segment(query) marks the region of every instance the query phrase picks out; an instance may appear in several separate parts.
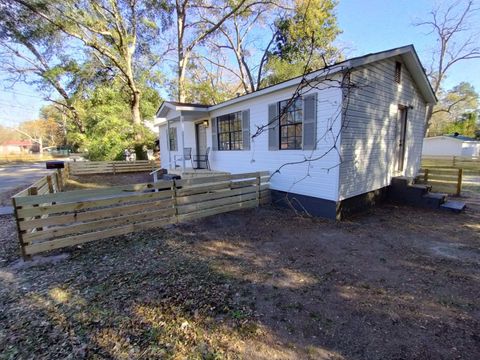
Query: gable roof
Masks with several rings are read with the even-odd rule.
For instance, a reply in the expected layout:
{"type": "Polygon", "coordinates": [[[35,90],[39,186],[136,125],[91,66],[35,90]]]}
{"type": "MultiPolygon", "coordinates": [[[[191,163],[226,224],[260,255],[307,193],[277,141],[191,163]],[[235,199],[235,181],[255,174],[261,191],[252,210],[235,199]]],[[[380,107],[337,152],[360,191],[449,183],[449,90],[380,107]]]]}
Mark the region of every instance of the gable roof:
{"type": "Polygon", "coordinates": [[[323,75],[330,75],[351,69],[396,56],[401,56],[405,64],[426,102],[430,104],[435,104],[437,99],[416,51],[413,45],[412,44],[375,53],[370,53],[365,55],[348,59],[282,82],[259,89],[253,92],[236,97],[214,105],[183,103],[179,103],[167,101],[162,103],[157,112],[157,115],[165,104],[179,104],[179,107],[190,107],[194,110],[201,108],[207,109],[211,111],[259,96],[270,93],[293,86],[298,85],[304,77],[310,80],[323,75]]]}
{"type": "Polygon", "coordinates": [[[200,104],[189,103],[183,102],[167,101],[163,101],[158,109],[156,113],[157,117],[165,117],[170,110],[179,111],[194,111],[207,112],[212,105],[200,104]]]}

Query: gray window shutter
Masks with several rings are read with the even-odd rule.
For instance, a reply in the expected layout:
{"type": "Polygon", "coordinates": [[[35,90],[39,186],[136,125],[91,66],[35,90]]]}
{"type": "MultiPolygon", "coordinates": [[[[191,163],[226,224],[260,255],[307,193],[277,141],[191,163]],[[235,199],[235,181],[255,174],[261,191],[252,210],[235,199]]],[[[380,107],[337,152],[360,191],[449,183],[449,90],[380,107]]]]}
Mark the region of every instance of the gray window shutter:
{"type": "Polygon", "coordinates": [[[279,129],[278,112],[278,108],[277,103],[273,103],[268,105],[268,134],[269,150],[279,150],[279,129]]]}
{"type": "Polygon", "coordinates": [[[316,134],[317,130],[317,93],[316,93],[303,96],[304,101],[303,105],[304,105],[303,133],[303,150],[312,150],[316,149],[317,138],[316,134]]]}
{"type": "Polygon", "coordinates": [[[216,118],[211,118],[210,121],[212,129],[212,151],[217,151],[218,149],[218,142],[217,127],[217,123],[216,118]]]}
{"type": "Polygon", "coordinates": [[[242,113],[242,124],[243,144],[243,150],[250,150],[250,110],[248,109],[249,110],[244,110],[242,113]]]}

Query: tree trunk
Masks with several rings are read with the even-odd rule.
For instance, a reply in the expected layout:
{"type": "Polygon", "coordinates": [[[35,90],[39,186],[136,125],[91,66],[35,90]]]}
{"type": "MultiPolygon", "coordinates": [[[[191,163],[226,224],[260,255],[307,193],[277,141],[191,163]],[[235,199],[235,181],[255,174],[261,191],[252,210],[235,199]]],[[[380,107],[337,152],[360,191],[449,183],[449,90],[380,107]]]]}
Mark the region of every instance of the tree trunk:
{"type": "Polygon", "coordinates": [[[184,55],[179,53],[179,58],[178,79],[178,94],[177,94],[179,103],[180,102],[185,102],[186,98],[185,80],[186,70],[186,65],[187,61],[185,57],[182,56],[184,55]]]}
{"type": "Polygon", "coordinates": [[[75,107],[67,102],[68,106],[67,104],[68,109],[72,115],[72,118],[74,123],[77,127],[80,132],[80,133],[84,134],[85,132],[85,128],[82,121],[79,116],[78,112],[75,107]]]}
{"type": "MultiPolygon", "coordinates": [[[[131,107],[131,111],[132,121],[134,125],[134,126],[138,126],[142,124],[140,109],[140,91],[136,90],[132,93],[131,107]]],[[[142,135],[136,128],[135,138],[136,140],[140,140],[142,139],[142,135]]]]}
{"type": "Polygon", "coordinates": [[[177,18],[177,58],[178,62],[177,79],[177,101],[181,102],[185,102],[186,96],[185,85],[186,67],[188,59],[188,56],[185,55],[185,51],[183,42],[185,29],[185,25],[186,9],[187,1],[181,2],[177,0],[176,8],[177,18]]]}
{"type": "Polygon", "coordinates": [[[139,125],[141,124],[140,103],[140,91],[137,90],[133,92],[132,97],[131,107],[132,119],[134,125],[139,125]]]}
{"type": "Polygon", "coordinates": [[[37,140],[37,141],[39,148],[39,154],[42,155],[43,155],[43,141],[42,137],[39,137],[37,140]]]}

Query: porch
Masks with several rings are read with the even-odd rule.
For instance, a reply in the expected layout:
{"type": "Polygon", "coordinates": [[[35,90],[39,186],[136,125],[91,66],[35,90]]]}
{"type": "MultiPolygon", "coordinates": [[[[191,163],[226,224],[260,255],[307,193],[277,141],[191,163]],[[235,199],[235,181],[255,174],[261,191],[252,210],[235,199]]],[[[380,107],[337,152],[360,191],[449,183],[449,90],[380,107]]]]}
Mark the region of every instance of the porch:
{"type": "Polygon", "coordinates": [[[186,168],[184,169],[180,168],[176,168],[174,169],[170,169],[168,170],[169,174],[177,175],[181,176],[182,179],[189,179],[194,178],[214,176],[223,175],[228,175],[232,174],[228,172],[214,170],[210,169],[200,169],[186,168]]]}
{"type": "Polygon", "coordinates": [[[163,120],[158,125],[163,127],[164,131],[160,130],[160,144],[164,138],[166,146],[160,149],[168,154],[162,157],[162,167],[168,170],[169,173],[179,175],[185,177],[204,176],[210,174],[217,174],[219,173],[211,170],[209,158],[210,152],[210,147],[207,140],[207,132],[210,125],[211,127],[207,106],[191,104],[168,102],[164,102],[158,112],[157,116],[163,120]]]}

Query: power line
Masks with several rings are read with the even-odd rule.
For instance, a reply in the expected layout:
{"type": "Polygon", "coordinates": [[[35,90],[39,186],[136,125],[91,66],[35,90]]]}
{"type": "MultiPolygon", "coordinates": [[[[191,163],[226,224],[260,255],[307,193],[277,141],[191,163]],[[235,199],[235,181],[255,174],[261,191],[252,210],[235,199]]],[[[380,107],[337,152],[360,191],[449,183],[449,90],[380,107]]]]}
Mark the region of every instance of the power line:
{"type": "Polygon", "coordinates": [[[34,109],[30,108],[28,108],[21,106],[11,104],[2,102],[0,100],[0,106],[8,107],[13,108],[15,108],[27,111],[35,111],[34,109]]]}
{"type": "Polygon", "coordinates": [[[18,91],[4,90],[0,90],[0,92],[2,92],[12,94],[23,96],[34,98],[45,100],[45,98],[43,97],[32,95],[24,93],[16,92],[18,91]]]}

